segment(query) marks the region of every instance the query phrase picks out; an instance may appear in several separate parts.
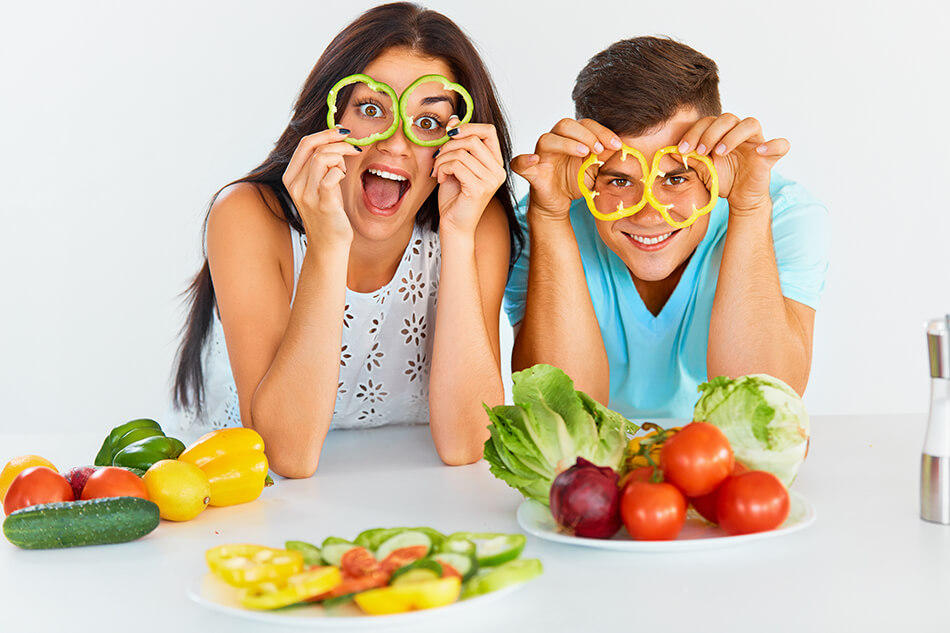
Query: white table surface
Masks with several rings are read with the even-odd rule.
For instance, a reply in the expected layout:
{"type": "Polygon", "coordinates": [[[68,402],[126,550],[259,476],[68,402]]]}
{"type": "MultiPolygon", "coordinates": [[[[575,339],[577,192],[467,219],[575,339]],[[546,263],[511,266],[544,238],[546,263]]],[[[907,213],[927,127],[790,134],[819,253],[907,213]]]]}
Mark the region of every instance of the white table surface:
{"type": "MultiPolygon", "coordinates": [[[[950,528],[919,520],[919,459],[926,416],[899,416],[836,416],[812,418],[812,449],[793,488],[816,506],[818,521],[801,532],[733,547],[683,553],[633,554],[559,545],[529,536],[524,556],[542,559],[544,576],[480,609],[450,611],[399,630],[428,631],[865,631],[950,631],[950,528]]],[[[309,480],[280,480],[255,502],[228,508],[210,508],[190,523],[163,523],[146,538],[127,544],[42,551],[20,550],[0,538],[0,631],[226,631],[230,633],[302,629],[276,627],[217,612],[190,601],[185,589],[205,573],[203,551],[217,544],[243,542],[280,546],[287,538],[319,542],[329,534],[349,538],[370,527],[425,525],[444,531],[520,531],[514,516],[522,496],[489,474],[486,462],[454,469],[440,464],[426,427],[331,432],[317,474],[309,480]]],[[[27,453],[42,454],[63,470],[92,461],[105,431],[64,435],[0,435],[0,460],[27,453]]]]}

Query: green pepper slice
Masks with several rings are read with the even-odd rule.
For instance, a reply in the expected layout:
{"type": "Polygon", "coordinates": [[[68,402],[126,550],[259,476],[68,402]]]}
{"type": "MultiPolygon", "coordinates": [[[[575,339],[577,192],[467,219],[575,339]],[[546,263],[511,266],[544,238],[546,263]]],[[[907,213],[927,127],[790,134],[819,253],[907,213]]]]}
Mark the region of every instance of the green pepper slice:
{"type": "Polygon", "coordinates": [[[425,141],[418,138],[411,129],[414,122],[408,112],[408,100],[413,91],[421,84],[438,81],[445,89],[454,91],[461,96],[466,106],[466,112],[459,125],[467,123],[471,120],[474,108],[471,96],[467,90],[459,84],[450,81],[444,76],[437,74],[429,74],[418,78],[405,90],[399,98],[399,117],[403,123],[403,130],[407,139],[419,146],[430,147],[442,145],[450,139],[447,134],[438,139],[425,141]]]}
{"type": "Polygon", "coordinates": [[[526,537],[522,534],[490,533],[473,533],[459,532],[449,536],[450,540],[459,538],[466,539],[475,543],[475,556],[479,567],[486,567],[495,566],[516,559],[524,549],[526,542],[526,537]]]}
{"type": "MultiPolygon", "coordinates": [[[[354,83],[363,83],[376,92],[381,92],[385,94],[391,99],[391,103],[395,106],[399,99],[391,87],[384,83],[376,81],[367,75],[359,73],[342,78],[332,87],[327,96],[328,111],[327,116],[327,125],[329,130],[337,126],[335,118],[337,107],[336,103],[338,92],[343,88],[354,83]]],[[[393,111],[393,121],[389,128],[383,132],[356,139],[348,137],[343,141],[356,146],[365,146],[390,137],[394,134],[399,124],[399,118],[396,111],[393,111]]]]}
{"type": "Polygon", "coordinates": [[[509,561],[497,567],[486,570],[481,570],[465,584],[461,599],[465,599],[495,591],[530,580],[540,575],[544,571],[539,559],[519,559],[509,561]]]}

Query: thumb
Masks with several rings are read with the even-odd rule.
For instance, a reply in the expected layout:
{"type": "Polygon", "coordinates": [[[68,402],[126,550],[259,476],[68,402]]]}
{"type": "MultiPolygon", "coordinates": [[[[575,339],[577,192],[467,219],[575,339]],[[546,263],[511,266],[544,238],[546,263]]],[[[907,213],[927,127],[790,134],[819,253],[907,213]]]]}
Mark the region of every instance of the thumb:
{"type": "Polygon", "coordinates": [[[536,168],[540,162],[540,157],[536,154],[522,154],[513,158],[510,164],[512,170],[530,182],[537,172],[536,168]]]}

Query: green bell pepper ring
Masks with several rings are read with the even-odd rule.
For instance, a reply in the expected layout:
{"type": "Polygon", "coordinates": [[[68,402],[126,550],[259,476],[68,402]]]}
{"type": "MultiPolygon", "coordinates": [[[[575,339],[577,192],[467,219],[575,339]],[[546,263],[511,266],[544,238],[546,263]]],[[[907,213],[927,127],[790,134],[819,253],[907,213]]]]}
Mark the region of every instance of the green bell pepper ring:
{"type": "Polygon", "coordinates": [[[458,93],[462,98],[466,106],[466,112],[459,125],[467,123],[472,119],[474,107],[472,97],[467,90],[459,84],[449,81],[446,77],[436,74],[430,74],[418,78],[405,90],[399,98],[399,117],[402,121],[404,134],[414,144],[425,147],[432,147],[442,145],[450,139],[447,134],[438,139],[426,141],[421,140],[411,131],[414,122],[408,112],[408,100],[413,91],[421,84],[437,81],[441,83],[444,88],[458,93]]]}
{"type": "MultiPolygon", "coordinates": [[[[343,88],[354,83],[363,83],[376,92],[382,92],[390,98],[394,109],[399,100],[392,88],[384,83],[376,81],[364,74],[358,73],[343,78],[332,87],[327,96],[328,111],[327,116],[327,125],[329,130],[337,126],[335,118],[337,107],[336,103],[338,92],[343,88]]],[[[394,134],[399,124],[399,116],[393,108],[393,121],[390,127],[383,132],[374,134],[363,138],[354,139],[349,137],[343,140],[348,143],[357,146],[365,146],[390,137],[394,134]]]]}
{"type": "Polygon", "coordinates": [[[495,591],[530,580],[542,574],[543,568],[539,559],[519,559],[507,562],[499,566],[486,570],[481,570],[466,582],[461,598],[463,600],[495,591]]]}
{"type": "Polygon", "coordinates": [[[118,452],[113,460],[113,466],[131,467],[147,470],[156,462],[167,459],[175,459],[185,450],[184,444],[176,438],[163,436],[152,436],[133,442],[118,452]]]}
{"type": "Polygon", "coordinates": [[[461,538],[466,539],[476,544],[475,555],[479,567],[486,567],[495,566],[516,559],[524,549],[526,542],[526,537],[522,534],[488,533],[471,533],[459,532],[449,536],[450,540],[461,538]]]}

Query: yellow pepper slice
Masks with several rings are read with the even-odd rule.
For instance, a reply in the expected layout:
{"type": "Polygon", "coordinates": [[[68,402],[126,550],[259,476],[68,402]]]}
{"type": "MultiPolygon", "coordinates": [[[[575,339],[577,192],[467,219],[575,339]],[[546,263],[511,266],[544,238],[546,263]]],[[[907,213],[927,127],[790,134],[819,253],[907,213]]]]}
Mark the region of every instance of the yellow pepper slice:
{"type": "Polygon", "coordinates": [[[286,578],[303,571],[303,557],[300,552],[273,548],[249,544],[227,544],[208,549],[205,554],[206,562],[213,573],[230,585],[237,587],[249,587],[264,582],[283,582],[286,578]]]}
{"type": "Polygon", "coordinates": [[[452,576],[373,589],[356,594],[353,599],[361,609],[369,615],[383,615],[408,612],[414,610],[433,608],[448,605],[457,601],[461,590],[461,577],[452,576]]]}
{"type": "Polygon", "coordinates": [[[309,598],[325,593],[333,589],[343,581],[339,568],[331,566],[312,567],[302,572],[288,577],[283,584],[272,582],[264,582],[247,589],[241,598],[241,604],[248,609],[266,610],[280,608],[302,602],[309,598]]]}
{"type": "Polygon", "coordinates": [[[207,475],[211,486],[210,506],[225,506],[248,502],[258,498],[263,490],[268,469],[263,440],[257,432],[246,428],[229,428],[210,432],[200,438],[183,452],[177,459],[195,464],[207,475]]]}
{"type": "MultiPolygon", "coordinates": [[[[618,204],[618,209],[611,213],[605,214],[600,212],[593,201],[599,192],[591,191],[586,185],[585,178],[586,170],[591,166],[604,164],[599,159],[599,155],[591,154],[582,165],[578,173],[578,186],[587,203],[588,208],[593,215],[599,219],[606,221],[611,221],[633,215],[643,208],[647,202],[646,197],[641,198],[640,202],[633,206],[625,208],[618,204]]],[[[647,174],[649,167],[643,154],[638,150],[623,143],[621,150],[621,161],[625,161],[628,155],[632,155],[640,162],[642,174],[647,174]]]]}

